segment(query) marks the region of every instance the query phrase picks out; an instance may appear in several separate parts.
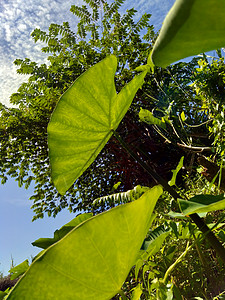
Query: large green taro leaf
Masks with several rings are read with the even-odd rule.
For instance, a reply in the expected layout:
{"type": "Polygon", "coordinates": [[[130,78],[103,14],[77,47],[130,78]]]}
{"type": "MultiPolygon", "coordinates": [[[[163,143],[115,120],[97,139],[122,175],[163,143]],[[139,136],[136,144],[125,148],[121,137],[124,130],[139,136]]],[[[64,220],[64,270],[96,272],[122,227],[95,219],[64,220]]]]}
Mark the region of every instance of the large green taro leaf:
{"type": "Polygon", "coordinates": [[[225,209],[225,194],[215,196],[213,195],[198,195],[193,197],[187,201],[182,199],[178,199],[179,204],[182,212],[185,215],[189,215],[195,213],[206,213],[212,211],[225,209]]]}
{"type": "Polygon", "coordinates": [[[162,67],[165,67],[170,64],[183,58],[219,48],[225,46],[225,0],[177,0],[169,12],[165,19],[158,38],[154,46],[152,54],[152,59],[155,65],[162,67]]]}
{"type": "Polygon", "coordinates": [[[53,181],[58,191],[63,195],[79,176],[87,169],[97,156],[112,135],[112,131],[116,129],[127,111],[137,91],[141,86],[147,71],[143,72],[137,76],[117,94],[115,88],[114,77],[117,66],[117,60],[115,56],[111,55],[106,58],[92,67],[80,76],[74,83],[63,95],[59,101],[48,126],[48,136],[49,154],[53,181]]]}
{"type": "Polygon", "coordinates": [[[161,186],[156,186],[142,195],[141,198],[130,203],[119,206],[89,219],[79,225],[58,242],[54,244],[43,252],[44,253],[33,262],[28,270],[9,295],[8,300],[59,300],[57,299],[69,300],[73,299],[80,300],[90,299],[99,300],[111,299],[120,289],[136,259],[144,239],[153,219],[152,212],[158,198],[162,192],[161,186]]]}

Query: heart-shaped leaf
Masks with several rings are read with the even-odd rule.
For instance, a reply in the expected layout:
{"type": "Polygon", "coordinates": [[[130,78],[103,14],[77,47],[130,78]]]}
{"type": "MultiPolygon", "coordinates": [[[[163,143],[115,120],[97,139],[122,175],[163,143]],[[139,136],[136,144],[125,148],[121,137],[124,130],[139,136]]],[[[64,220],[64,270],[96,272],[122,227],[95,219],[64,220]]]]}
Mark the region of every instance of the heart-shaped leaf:
{"type": "Polygon", "coordinates": [[[177,0],[166,17],[159,35],[152,51],[152,60],[154,64],[161,67],[165,67],[174,62],[186,57],[199,54],[205,52],[223,47],[225,46],[225,1],[209,0],[177,0]]]}
{"type": "Polygon", "coordinates": [[[138,75],[117,94],[115,88],[114,77],[117,66],[117,60],[115,56],[111,55],[106,58],[92,67],[80,76],[68,90],[64,94],[59,101],[48,126],[48,136],[49,154],[53,181],[58,191],[63,195],[73,183],[91,164],[105,145],[111,136],[113,132],[118,126],[128,109],[138,89],[142,86],[147,70],[138,75]]]}
{"type": "Polygon", "coordinates": [[[225,194],[215,196],[213,195],[198,195],[193,197],[187,201],[186,200],[178,199],[179,204],[182,212],[185,215],[189,215],[195,213],[204,213],[217,210],[225,209],[225,194]]]}
{"type": "Polygon", "coordinates": [[[18,299],[29,300],[54,300],[60,299],[69,300],[73,299],[80,300],[91,299],[100,300],[111,299],[120,289],[136,259],[144,239],[153,219],[152,214],[155,205],[158,198],[162,192],[161,186],[155,186],[142,195],[138,200],[117,207],[89,219],[77,226],[58,242],[54,244],[33,262],[28,270],[20,280],[9,295],[8,300],[18,299]]]}

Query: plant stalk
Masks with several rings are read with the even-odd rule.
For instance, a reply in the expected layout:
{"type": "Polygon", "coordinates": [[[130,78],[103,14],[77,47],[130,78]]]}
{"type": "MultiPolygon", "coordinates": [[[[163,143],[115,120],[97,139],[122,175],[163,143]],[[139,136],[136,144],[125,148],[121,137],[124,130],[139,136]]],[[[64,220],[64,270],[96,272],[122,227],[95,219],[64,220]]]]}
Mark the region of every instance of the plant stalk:
{"type": "Polygon", "coordinates": [[[177,259],[167,270],[165,274],[163,279],[163,283],[166,284],[167,279],[169,275],[176,266],[183,258],[192,247],[192,246],[193,245],[189,246],[189,242],[188,240],[185,251],[180,255],[177,259]]]}
{"type": "MultiPolygon", "coordinates": [[[[159,175],[147,164],[143,161],[140,158],[129,146],[126,142],[125,143],[117,132],[113,131],[114,136],[125,150],[138,162],[147,173],[151,175],[151,176],[155,181],[158,184],[162,185],[163,188],[176,200],[180,198],[181,199],[183,198],[159,175]]],[[[225,265],[225,250],[221,243],[220,242],[214,234],[205,223],[202,218],[200,218],[198,214],[194,213],[189,216],[197,226],[200,230],[207,238],[212,247],[213,247],[218,255],[219,255],[225,265]]]]}

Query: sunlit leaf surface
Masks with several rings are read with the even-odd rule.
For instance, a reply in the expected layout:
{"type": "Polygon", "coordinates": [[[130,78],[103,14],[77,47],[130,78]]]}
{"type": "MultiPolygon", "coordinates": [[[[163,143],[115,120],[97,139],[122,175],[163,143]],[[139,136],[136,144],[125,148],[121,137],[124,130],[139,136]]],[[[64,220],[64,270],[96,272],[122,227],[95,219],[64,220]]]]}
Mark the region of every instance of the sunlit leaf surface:
{"type": "Polygon", "coordinates": [[[155,186],[144,194],[137,200],[127,204],[119,206],[89,219],[79,225],[58,242],[49,247],[31,266],[10,294],[8,299],[22,300],[55,300],[59,299],[68,300],[74,299],[79,300],[91,299],[98,300],[102,300],[111,299],[120,289],[136,259],[144,239],[153,219],[152,212],[158,198],[162,192],[161,186],[155,186]]]}
{"type": "Polygon", "coordinates": [[[138,75],[117,94],[115,89],[114,78],[117,66],[117,60],[115,56],[111,55],[106,58],[92,67],[80,76],[61,98],[53,114],[48,127],[48,136],[49,154],[53,181],[58,191],[63,195],[74,182],[89,166],[95,159],[112,135],[112,130],[116,129],[127,111],[137,91],[141,86],[147,71],[138,75]]]}
{"type": "Polygon", "coordinates": [[[181,210],[184,215],[187,215],[195,213],[204,213],[212,211],[225,209],[225,194],[215,196],[213,195],[199,195],[195,196],[187,201],[180,199],[178,199],[181,210]]]}
{"type": "Polygon", "coordinates": [[[189,56],[195,55],[212,50],[220,48],[225,46],[225,1],[221,0],[177,0],[166,17],[159,35],[152,52],[152,59],[155,65],[162,67],[165,67],[172,63],[189,56]]]}

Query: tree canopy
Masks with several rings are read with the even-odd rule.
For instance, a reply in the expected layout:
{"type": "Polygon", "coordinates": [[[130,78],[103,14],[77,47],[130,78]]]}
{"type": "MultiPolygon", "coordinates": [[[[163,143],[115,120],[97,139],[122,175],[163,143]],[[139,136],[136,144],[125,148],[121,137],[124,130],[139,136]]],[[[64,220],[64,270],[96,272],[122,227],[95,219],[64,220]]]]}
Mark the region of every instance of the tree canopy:
{"type": "MultiPolygon", "coordinates": [[[[95,198],[112,193],[116,183],[118,191],[125,191],[132,188],[138,184],[152,186],[154,182],[114,139],[110,140],[95,161],[75,183],[64,196],[60,195],[53,185],[50,176],[47,139],[47,124],[59,98],[79,75],[109,54],[115,54],[119,60],[115,80],[117,92],[131,79],[137,67],[146,63],[146,59],[157,36],[152,25],[149,24],[151,14],[144,14],[138,21],[134,21],[136,12],[134,8],[129,9],[125,14],[120,14],[119,10],[125,0],[116,0],[110,4],[103,0],[86,1],[84,6],[71,5],[71,11],[79,20],[76,31],[72,30],[66,21],[62,25],[50,24],[48,33],[36,28],[31,35],[35,42],[40,41],[45,43],[42,51],[48,54],[48,63],[39,65],[27,58],[23,60],[18,59],[14,62],[18,67],[18,74],[30,74],[28,82],[23,83],[16,93],[12,95],[10,101],[16,107],[10,108],[1,105],[0,141],[0,171],[3,184],[9,176],[14,177],[20,186],[28,187],[34,181],[34,195],[30,198],[33,202],[34,219],[43,217],[45,212],[54,216],[62,209],[66,207],[73,212],[82,210],[93,211],[92,203],[95,198]]],[[[211,145],[206,126],[202,125],[200,129],[193,126],[209,119],[204,111],[199,112],[202,101],[195,87],[190,85],[195,79],[194,71],[198,65],[198,59],[194,59],[189,63],[181,62],[165,69],[157,68],[153,74],[148,74],[142,89],[138,91],[132,105],[118,129],[119,133],[130,146],[137,151],[141,158],[149,162],[154,169],[165,178],[169,180],[171,171],[178,162],[181,156],[185,154],[185,165],[191,169],[192,145],[196,145],[202,149],[211,145]],[[151,125],[138,121],[138,115],[141,107],[152,111],[155,117],[164,119],[166,123],[166,129],[162,129],[155,125],[151,125]]],[[[100,211],[108,207],[98,207],[100,211]]]]}
{"type": "Polygon", "coordinates": [[[189,1],[177,0],[169,13],[154,45],[155,34],[148,23],[150,15],[145,15],[138,22],[134,22],[134,9],[128,10],[124,16],[117,12],[124,1],[118,0],[109,5],[104,1],[85,0],[86,6],[72,6],[71,10],[80,20],[77,27],[77,33],[73,34],[66,22],[63,26],[51,25],[48,34],[37,29],[32,34],[35,40],[41,40],[49,45],[42,50],[50,53],[49,64],[40,66],[26,59],[15,61],[20,67],[19,72],[31,74],[28,83],[24,83],[16,94],[12,95],[11,100],[18,107],[10,109],[1,105],[2,154],[2,182],[9,176],[14,176],[19,184],[28,186],[32,181],[36,183],[33,207],[37,218],[43,216],[44,212],[54,216],[65,206],[72,211],[84,210],[94,212],[80,214],[54,233],[54,238],[40,238],[31,244],[44,249],[34,259],[30,266],[27,260],[10,270],[11,279],[21,277],[13,290],[0,292],[0,298],[15,299],[59,298],[63,293],[66,300],[74,297],[81,299],[157,299],[217,299],[224,295],[225,236],[224,225],[224,214],[218,211],[225,208],[225,196],[219,192],[225,187],[224,156],[224,59],[221,50],[217,50],[216,58],[203,53],[189,62],[180,62],[165,68],[158,68],[154,65],[166,66],[171,62],[202,50],[212,49],[225,42],[222,31],[225,27],[223,5],[216,7],[218,17],[211,12],[215,2],[208,0],[203,5],[201,0],[189,1]],[[210,29],[215,22],[215,36],[222,39],[219,43],[210,29]],[[50,176],[61,195],[53,187],[50,176]],[[196,29],[199,19],[204,22],[196,29]],[[208,185],[201,175],[211,181],[208,185]],[[71,44],[65,38],[68,33],[71,44]],[[186,48],[187,43],[195,48],[186,48]],[[210,31],[209,39],[204,36],[210,31]],[[198,163],[205,167],[199,169],[198,163]],[[102,213],[98,212],[113,207],[102,213]]]}

